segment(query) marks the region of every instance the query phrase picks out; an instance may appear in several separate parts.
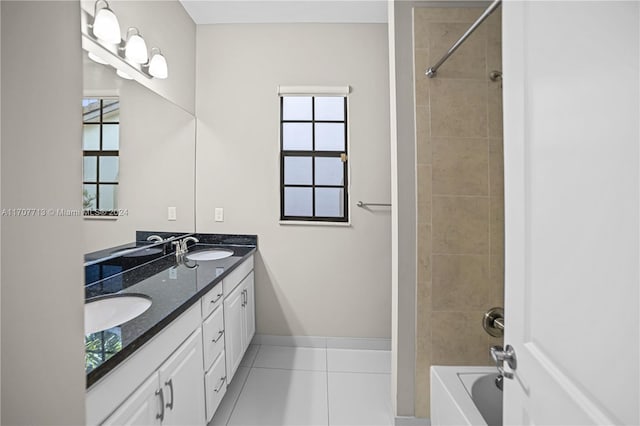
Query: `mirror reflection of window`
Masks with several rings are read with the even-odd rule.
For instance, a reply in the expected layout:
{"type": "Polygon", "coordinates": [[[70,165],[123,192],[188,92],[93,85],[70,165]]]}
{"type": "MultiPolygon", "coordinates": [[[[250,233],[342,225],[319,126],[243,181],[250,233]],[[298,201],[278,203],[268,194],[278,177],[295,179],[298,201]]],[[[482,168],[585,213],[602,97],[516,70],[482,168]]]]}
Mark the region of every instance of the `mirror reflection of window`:
{"type": "Polygon", "coordinates": [[[120,120],[119,99],[111,97],[107,98],[83,98],[83,210],[85,216],[118,216],[118,206],[117,202],[119,177],[119,124],[120,120]]]}

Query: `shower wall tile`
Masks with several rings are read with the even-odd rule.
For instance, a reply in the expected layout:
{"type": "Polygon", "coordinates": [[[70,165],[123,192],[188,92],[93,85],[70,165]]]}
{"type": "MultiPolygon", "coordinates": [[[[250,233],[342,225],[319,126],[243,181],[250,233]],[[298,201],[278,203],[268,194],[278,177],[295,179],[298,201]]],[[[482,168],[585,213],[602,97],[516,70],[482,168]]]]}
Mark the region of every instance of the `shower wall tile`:
{"type": "Polygon", "coordinates": [[[504,228],[505,224],[504,205],[504,199],[502,196],[490,197],[490,247],[490,254],[497,256],[504,256],[504,228]]]}
{"type": "Polygon", "coordinates": [[[466,27],[475,22],[485,9],[486,6],[483,5],[478,7],[458,8],[460,7],[434,8],[427,7],[414,9],[414,22],[422,24],[426,24],[434,22],[441,23],[463,23],[470,24],[466,27]]]}
{"type": "Polygon", "coordinates": [[[416,106],[416,128],[417,158],[417,164],[422,165],[431,164],[432,153],[430,131],[430,109],[428,105],[419,106],[416,106]]]}
{"type": "Polygon", "coordinates": [[[432,167],[429,165],[417,165],[417,181],[418,189],[417,194],[418,216],[418,223],[431,223],[432,217],[432,167]]]}
{"type": "Polygon", "coordinates": [[[489,164],[490,162],[489,173],[490,186],[489,193],[491,197],[503,197],[504,191],[504,166],[503,143],[503,139],[491,138],[489,141],[489,164]]]}
{"type": "Polygon", "coordinates": [[[424,75],[425,69],[434,64],[483,11],[484,7],[463,7],[435,8],[414,8],[414,44],[418,204],[418,255],[415,402],[415,416],[430,418],[430,393],[429,370],[431,365],[491,365],[489,346],[502,344],[502,339],[489,337],[482,328],[481,320],[486,309],[504,304],[504,222],[502,118],[502,81],[490,82],[489,71],[501,69],[501,18],[499,10],[489,17],[439,70],[436,78],[430,79],[424,75]]]}
{"type": "Polygon", "coordinates": [[[502,43],[501,8],[498,8],[493,14],[489,16],[483,25],[486,29],[487,33],[487,72],[494,70],[502,70],[502,43]]]}
{"type": "Polygon", "coordinates": [[[433,240],[432,245],[433,253],[440,254],[489,254],[489,197],[464,197],[432,196],[432,230],[433,240]]]}
{"type": "Polygon", "coordinates": [[[417,17],[422,14],[420,9],[414,9],[414,24],[413,28],[414,44],[414,49],[428,49],[429,45],[429,22],[422,18],[417,17]]]}
{"type": "Polygon", "coordinates": [[[432,332],[432,365],[491,365],[487,335],[482,328],[481,321],[485,311],[448,311],[438,312],[434,311],[431,316],[432,332]]]}
{"type": "Polygon", "coordinates": [[[487,137],[488,132],[487,127],[487,81],[458,79],[441,79],[435,78],[430,81],[431,131],[432,137],[487,137]]]}
{"type": "MultiPolygon", "coordinates": [[[[431,256],[432,252],[431,245],[431,225],[427,223],[418,223],[417,230],[418,228],[418,269],[417,273],[419,286],[423,286],[431,288],[432,274],[431,256]]],[[[431,293],[428,293],[428,300],[429,304],[427,308],[431,309],[431,293]]]]}
{"type": "Polygon", "coordinates": [[[432,311],[466,311],[487,309],[494,300],[494,289],[492,285],[490,274],[489,255],[433,255],[432,260],[433,264],[432,311]]]}
{"type": "Polygon", "coordinates": [[[492,255],[490,258],[490,279],[492,292],[491,307],[504,307],[504,255],[492,255]]]}
{"type": "Polygon", "coordinates": [[[502,138],[503,132],[503,122],[502,115],[503,117],[502,100],[502,82],[498,81],[494,82],[487,78],[488,90],[488,129],[489,137],[494,138],[502,138]]]}
{"type": "Polygon", "coordinates": [[[416,105],[422,106],[425,105],[429,105],[430,83],[430,78],[426,76],[425,72],[430,65],[430,59],[429,50],[421,48],[419,49],[415,49],[414,54],[414,61],[415,69],[414,69],[416,93],[416,105]]]}
{"type": "MultiPolygon", "coordinates": [[[[438,78],[442,79],[453,78],[466,78],[481,79],[486,75],[487,61],[486,48],[487,50],[487,38],[486,27],[481,26],[473,33],[439,69],[437,73],[438,78]]],[[[446,52],[459,38],[468,28],[470,24],[462,23],[430,23],[428,29],[429,46],[429,51],[433,52],[434,60],[438,52],[446,52]]]]}
{"type": "Polygon", "coordinates": [[[433,194],[440,195],[489,195],[489,148],[487,139],[467,138],[433,138],[432,143],[433,172],[432,187],[433,194]]]}
{"type": "Polygon", "coordinates": [[[431,311],[427,309],[420,309],[419,305],[417,321],[418,323],[416,341],[416,365],[415,390],[415,416],[418,417],[428,418],[430,407],[430,366],[432,365],[431,354],[432,339],[431,338],[431,311]]]}

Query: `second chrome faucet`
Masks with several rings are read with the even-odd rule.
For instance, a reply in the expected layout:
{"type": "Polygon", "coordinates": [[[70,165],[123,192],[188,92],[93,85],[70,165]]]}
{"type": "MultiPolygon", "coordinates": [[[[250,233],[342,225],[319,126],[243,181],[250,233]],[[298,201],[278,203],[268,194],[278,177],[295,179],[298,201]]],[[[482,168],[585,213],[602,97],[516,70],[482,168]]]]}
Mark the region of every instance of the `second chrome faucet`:
{"type": "Polygon", "coordinates": [[[175,247],[176,255],[176,257],[180,257],[188,252],[188,242],[193,241],[194,243],[198,243],[199,241],[198,239],[192,236],[190,236],[180,240],[172,242],[172,243],[175,247]]]}

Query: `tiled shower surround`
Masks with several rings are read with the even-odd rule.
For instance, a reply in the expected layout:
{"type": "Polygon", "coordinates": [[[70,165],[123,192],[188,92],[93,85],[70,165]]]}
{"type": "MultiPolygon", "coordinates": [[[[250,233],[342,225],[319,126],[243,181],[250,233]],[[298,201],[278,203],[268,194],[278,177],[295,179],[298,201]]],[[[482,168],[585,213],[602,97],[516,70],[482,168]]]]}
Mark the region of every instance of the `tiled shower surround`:
{"type": "Polygon", "coordinates": [[[501,26],[500,9],[487,19],[439,70],[436,77],[430,80],[424,71],[436,62],[482,13],[483,8],[424,8],[414,8],[414,42],[418,194],[418,257],[416,379],[416,417],[429,417],[429,366],[434,365],[490,365],[489,347],[503,342],[487,335],[482,328],[482,314],[493,306],[503,306],[504,272],[504,218],[502,116],[502,89],[500,81],[492,81],[489,77],[490,71],[501,71],[501,26]]]}

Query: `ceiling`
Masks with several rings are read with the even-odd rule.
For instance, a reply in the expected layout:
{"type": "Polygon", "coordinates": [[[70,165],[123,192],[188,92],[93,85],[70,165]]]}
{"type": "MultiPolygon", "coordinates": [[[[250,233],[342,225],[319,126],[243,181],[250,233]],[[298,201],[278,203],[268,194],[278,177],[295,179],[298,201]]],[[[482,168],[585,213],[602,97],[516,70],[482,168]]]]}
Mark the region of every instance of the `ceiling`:
{"type": "Polygon", "coordinates": [[[196,24],[251,23],[387,23],[387,0],[180,0],[183,6],[196,24]]]}

